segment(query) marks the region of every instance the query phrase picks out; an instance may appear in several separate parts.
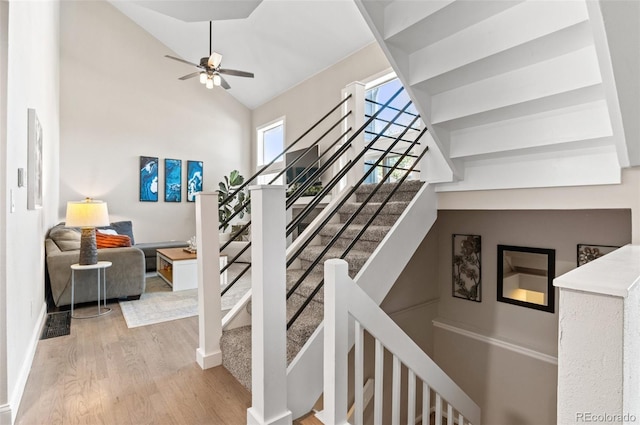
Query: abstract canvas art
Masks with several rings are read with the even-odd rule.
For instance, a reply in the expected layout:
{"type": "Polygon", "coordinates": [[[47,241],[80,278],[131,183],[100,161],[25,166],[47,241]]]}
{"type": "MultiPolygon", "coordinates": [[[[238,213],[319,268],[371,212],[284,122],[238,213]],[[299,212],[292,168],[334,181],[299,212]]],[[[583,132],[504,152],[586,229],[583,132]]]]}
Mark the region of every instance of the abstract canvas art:
{"type": "Polygon", "coordinates": [[[164,159],[165,171],[165,202],[181,202],[182,178],[182,161],[175,159],[164,159]]]}
{"type": "Polygon", "coordinates": [[[195,202],[195,197],[196,193],[201,192],[203,185],[203,161],[187,161],[187,202],[195,202]]]}
{"type": "Polygon", "coordinates": [[[453,258],[452,295],[455,297],[478,302],[481,302],[481,236],[477,235],[471,235],[453,234],[453,250],[452,254],[453,258]]]}
{"type": "Polygon", "coordinates": [[[139,200],[143,202],[158,202],[158,158],[154,157],[140,156],[139,167],[140,178],[139,191],[140,191],[139,200]]]}

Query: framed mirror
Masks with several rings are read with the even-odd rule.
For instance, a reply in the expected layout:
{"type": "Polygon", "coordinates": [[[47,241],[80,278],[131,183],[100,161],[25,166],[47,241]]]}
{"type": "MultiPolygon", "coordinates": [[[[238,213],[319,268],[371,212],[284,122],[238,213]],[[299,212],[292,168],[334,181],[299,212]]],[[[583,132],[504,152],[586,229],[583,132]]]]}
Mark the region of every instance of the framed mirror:
{"type": "Polygon", "coordinates": [[[554,313],[555,295],[553,280],[555,276],[555,250],[551,249],[520,247],[518,246],[498,245],[497,286],[497,300],[503,302],[544,311],[554,313]]]}

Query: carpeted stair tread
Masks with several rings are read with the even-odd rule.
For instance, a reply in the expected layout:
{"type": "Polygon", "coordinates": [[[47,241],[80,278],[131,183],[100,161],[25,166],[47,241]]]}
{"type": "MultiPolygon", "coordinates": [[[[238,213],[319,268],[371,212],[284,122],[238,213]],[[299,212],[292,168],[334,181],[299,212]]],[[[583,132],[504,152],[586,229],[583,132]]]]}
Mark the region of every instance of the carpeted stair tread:
{"type": "MultiPolygon", "coordinates": [[[[359,240],[364,241],[380,242],[384,238],[391,228],[391,226],[370,225],[361,236],[359,240]]],[[[342,229],[344,223],[329,223],[322,228],[319,234],[324,237],[332,238],[335,235],[342,229]]],[[[361,231],[365,224],[350,224],[341,235],[340,237],[352,240],[361,231]]]]}
{"type": "Polygon", "coordinates": [[[224,331],[220,340],[222,355],[222,362],[224,367],[232,373],[241,384],[250,390],[251,386],[251,326],[241,327],[224,331]]]}
{"type": "MultiPolygon", "coordinates": [[[[355,250],[351,250],[347,255],[345,259],[349,264],[349,269],[352,270],[359,269],[365,264],[371,253],[355,250]]],[[[317,245],[315,246],[309,246],[303,250],[299,256],[299,259],[302,260],[304,266],[304,261],[309,262],[315,261],[316,259],[325,248],[325,246],[317,245]]],[[[332,247],[324,255],[319,265],[324,263],[325,260],[335,258],[340,258],[345,250],[340,248],[332,247]]]]}
{"type": "MultiPolygon", "coordinates": [[[[251,325],[224,331],[221,338],[221,346],[223,365],[247,390],[251,391],[251,348],[252,344],[251,335],[251,325]]],[[[297,343],[294,339],[287,338],[287,365],[293,360],[302,347],[302,345],[297,343]]]]}
{"type": "MultiPolygon", "coordinates": [[[[401,184],[397,192],[417,192],[422,186],[423,182],[416,180],[407,180],[401,184]]],[[[370,184],[362,184],[356,189],[356,193],[370,193],[374,190],[378,183],[372,183],[370,184]]],[[[386,183],[379,187],[378,193],[390,193],[399,183],[386,183]]]]}
{"type": "MultiPolygon", "coordinates": [[[[401,214],[405,210],[409,203],[410,202],[403,202],[391,201],[386,203],[380,213],[380,214],[397,215],[401,214]]],[[[356,212],[362,204],[357,202],[347,202],[339,210],[340,215],[352,214],[356,212]]],[[[373,215],[382,204],[379,202],[368,202],[358,214],[373,215]]]]}
{"type": "MultiPolygon", "coordinates": [[[[324,279],[323,273],[317,272],[311,272],[302,282],[295,292],[296,293],[306,298],[311,295],[318,283],[324,279]]],[[[287,290],[288,292],[304,273],[305,269],[293,269],[291,270],[287,270],[287,290]]],[[[316,296],[317,301],[321,302],[325,301],[323,295],[324,291],[321,289],[316,296]]]]}
{"type": "MultiPolygon", "coordinates": [[[[318,301],[314,298],[305,308],[297,319],[287,333],[287,337],[299,345],[302,346],[323,320],[324,304],[318,301]]],[[[287,322],[295,314],[302,305],[306,298],[294,293],[287,301],[287,322]]]]}

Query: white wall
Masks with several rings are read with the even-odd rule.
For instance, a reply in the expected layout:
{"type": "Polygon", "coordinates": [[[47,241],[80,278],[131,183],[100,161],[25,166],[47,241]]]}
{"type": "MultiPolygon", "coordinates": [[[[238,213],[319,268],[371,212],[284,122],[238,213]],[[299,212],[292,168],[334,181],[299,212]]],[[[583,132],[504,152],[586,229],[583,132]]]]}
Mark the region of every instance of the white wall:
{"type": "Polygon", "coordinates": [[[0,1],[0,162],[0,229],[2,230],[0,238],[0,384],[0,410],[0,425],[10,424],[11,418],[11,409],[9,404],[7,378],[7,319],[6,310],[7,305],[6,242],[6,213],[7,209],[6,194],[6,172],[7,168],[6,157],[6,135],[7,128],[6,124],[7,114],[7,70],[8,48],[8,2],[0,1]]]}
{"type": "MultiPolygon", "coordinates": [[[[437,223],[440,300],[438,306],[438,319],[466,331],[512,344],[520,351],[532,350],[541,354],[532,357],[439,328],[434,331],[434,359],[483,409],[483,422],[495,424],[553,424],[555,420],[557,366],[548,360],[557,356],[558,340],[558,293],[554,314],[497,301],[497,244],[554,249],[556,258],[555,267],[558,276],[576,267],[577,243],[584,243],[620,246],[631,241],[631,214],[628,209],[568,210],[439,210],[437,223]],[[479,303],[452,297],[452,234],[473,234],[482,236],[481,268],[482,286],[482,301],[479,303]]],[[[501,192],[492,192],[496,197],[501,192]]]]}
{"type": "Polygon", "coordinates": [[[183,159],[183,188],[185,184],[186,160],[204,160],[204,191],[215,190],[223,176],[236,169],[248,175],[251,112],[221,88],[205,89],[196,78],[182,82],[177,78],[192,72],[195,68],[164,58],[165,54],[175,54],[107,2],[91,2],[61,2],[61,92],[60,217],[64,218],[66,201],[80,199],[89,196],[107,201],[111,219],[129,219],[133,221],[135,242],[171,240],[186,240],[195,234],[195,203],[187,203],[184,188],[181,203],[164,203],[164,158],[183,159]],[[160,157],[159,202],[139,202],[138,160],[140,155],[160,157]]]}
{"type": "Polygon", "coordinates": [[[54,221],[57,214],[58,204],[59,88],[59,2],[11,2],[9,6],[8,25],[8,84],[6,96],[6,140],[2,139],[6,156],[2,158],[4,206],[2,214],[7,216],[1,225],[6,249],[2,263],[6,268],[1,278],[6,286],[6,297],[1,301],[6,303],[6,345],[2,345],[3,355],[6,349],[6,378],[7,394],[12,416],[16,414],[19,400],[26,382],[46,307],[44,301],[44,237],[46,230],[54,221]],[[27,188],[17,188],[17,168],[27,169],[27,108],[35,108],[43,129],[43,208],[38,210],[27,210],[27,188]],[[10,212],[10,192],[15,200],[15,212],[10,212]]]}

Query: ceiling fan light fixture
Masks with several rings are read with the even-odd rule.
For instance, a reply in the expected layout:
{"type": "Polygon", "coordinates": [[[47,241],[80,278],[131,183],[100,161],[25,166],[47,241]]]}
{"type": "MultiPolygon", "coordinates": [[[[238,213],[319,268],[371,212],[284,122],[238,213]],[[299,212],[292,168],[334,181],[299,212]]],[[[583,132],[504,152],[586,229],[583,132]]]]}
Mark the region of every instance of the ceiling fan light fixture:
{"type": "Polygon", "coordinates": [[[199,80],[201,84],[206,84],[207,80],[207,73],[205,72],[201,72],[199,76],[199,80]]]}
{"type": "Polygon", "coordinates": [[[213,85],[218,86],[222,85],[221,84],[221,76],[218,74],[214,74],[212,78],[213,85]]]}
{"type": "Polygon", "coordinates": [[[211,78],[207,78],[206,84],[205,84],[207,89],[212,89],[214,86],[214,82],[211,78]]]}

